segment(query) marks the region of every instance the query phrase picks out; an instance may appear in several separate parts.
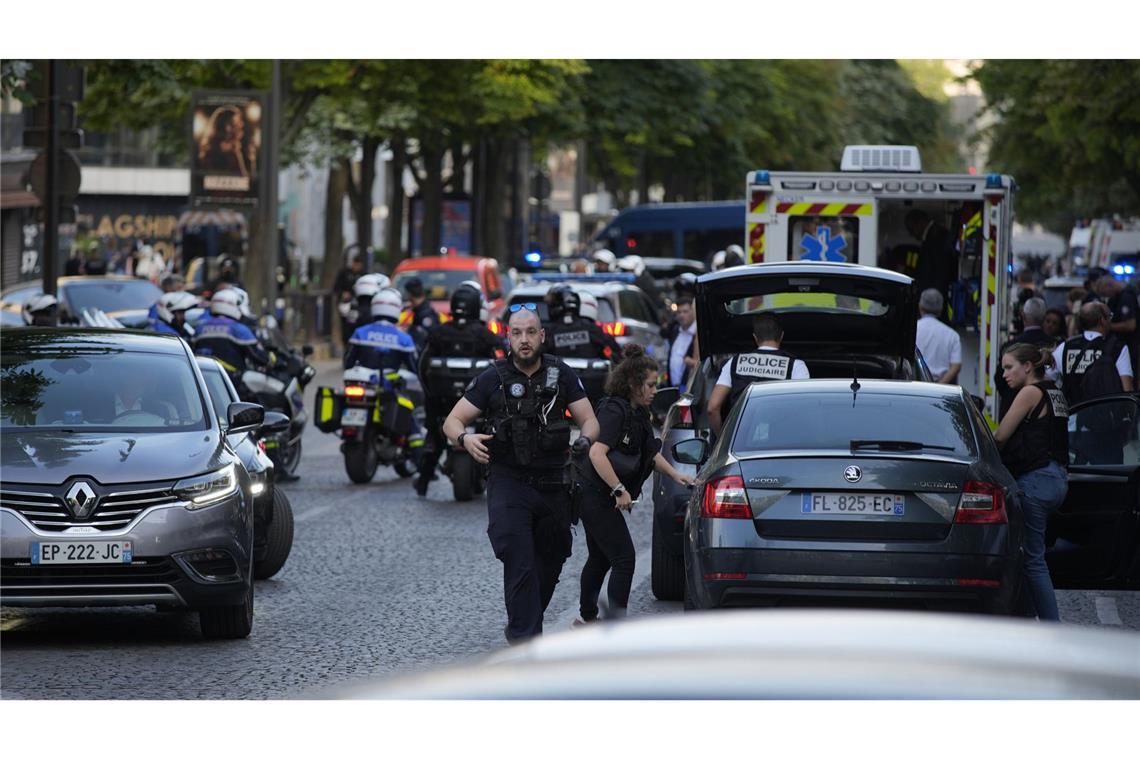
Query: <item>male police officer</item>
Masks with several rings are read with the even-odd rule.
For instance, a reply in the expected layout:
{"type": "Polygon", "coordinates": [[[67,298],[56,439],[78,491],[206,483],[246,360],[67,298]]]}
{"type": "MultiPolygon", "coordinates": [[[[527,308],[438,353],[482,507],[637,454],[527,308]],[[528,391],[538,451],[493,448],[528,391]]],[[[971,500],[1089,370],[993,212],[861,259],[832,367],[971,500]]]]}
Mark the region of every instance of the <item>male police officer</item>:
{"type": "Polygon", "coordinates": [[[562,361],[541,354],[544,336],[535,303],[511,305],[508,323],[510,354],[475,379],[447,417],[442,429],[449,440],[465,449],[479,464],[491,464],[487,489],[489,522],[488,535],[496,556],[504,565],[504,594],[508,617],[505,635],[510,643],[542,633],[543,614],[551,598],[563,563],[570,553],[569,498],[563,479],[571,432],[565,418],[567,409],[588,443],[598,435],[598,423],[578,378],[562,361]],[[466,434],[466,427],[485,414],[489,432],[484,434],[466,434]]]}
{"type": "Polygon", "coordinates": [[[403,367],[416,372],[415,347],[411,337],[396,327],[403,305],[403,301],[398,291],[392,288],[383,288],[371,298],[370,311],[373,321],[357,328],[349,339],[343,365],[346,369],[358,364],[370,369],[381,370],[396,370],[403,367]]]}
{"type": "Polygon", "coordinates": [[[739,354],[725,365],[709,398],[709,416],[713,431],[719,435],[728,410],[753,382],[792,379],[809,379],[810,375],[805,364],[789,353],[780,349],[784,331],[775,317],[770,315],[759,315],[753,318],[753,335],[758,347],[756,351],[739,354]]]}
{"type": "Polygon", "coordinates": [[[252,331],[242,321],[239,296],[231,287],[213,293],[209,309],[211,316],[197,326],[191,345],[196,354],[210,356],[220,361],[233,376],[240,389],[240,377],[250,363],[261,367],[269,363],[269,358],[252,331]]]}
{"type": "Polygon", "coordinates": [[[415,483],[415,489],[420,496],[424,496],[443,450],[444,440],[441,425],[449,409],[444,400],[454,399],[454,395],[449,396],[450,387],[436,387],[431,378],[430,359],[434,357],[461,357],[498,359],[504,356],[499,338],[484,326],[480,320],[482,301],[480,291],[464,283],[453,292],[450,302],[452,320],[429,329],[426,345],[419,363],[419,375],[427,393],[425,406],[427,430],[426,443],[419,476],[415,483]]]}
{"type": "Polygon", "coordinates": [[[191,336],[185,325],[185,315],[188,310],[197,306],[199,300],[193,294],[183,291],[173,291],[162,294],[155,305],[156,316],[149,320],[149,329],[154,332],[177,335],[186,340],[190,340],[191,336]]]}
{"type": "Polygon", "coordinates": [[[556,285],[547,295],[550,322],[543,325],[546,336],[543,348],[544,352],[563,358],[568,357],[590,359],[614,359],[615,353],[603,331],[593,322],[580,319],[581,299],[568,285],[556,285]]]}

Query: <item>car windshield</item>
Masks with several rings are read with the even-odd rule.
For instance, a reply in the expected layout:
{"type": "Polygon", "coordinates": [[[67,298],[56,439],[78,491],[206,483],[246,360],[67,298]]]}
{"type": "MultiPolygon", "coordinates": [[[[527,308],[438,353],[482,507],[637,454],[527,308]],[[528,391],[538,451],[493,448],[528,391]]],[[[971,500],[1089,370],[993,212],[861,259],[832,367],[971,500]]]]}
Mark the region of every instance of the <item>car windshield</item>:
{"type": "Polygon", "coordinates": [[[886,444],[879,446],[864,445],[857,448],[861,453],[879,451],[946,454],[975,458],[977,449],[967,410],[961,399],[950,397],[933,398],[923,396],[859,393],[853,398],[852,392],[808,393],[767,395],[749,400],[737,427],[731,450],[738,455],[786,450],[832,450],[853,451],[852,441],[900,441],[922,444],[917,447],[886,444]]]}
{"type": "Polygon", "coordinates": [[[131,309],[149,309],[162,294],[162,290],[146,280],[94,280],[81,282],[70,282],[65,285],[65,298],[70,307],[77,316],[87,309],[98,309],[108,313],[131,309]]]}
{"type": "Polygon", "coordinates": [[[405,284],[409,279],[416,277],[420,279],[424,285],[426,297],[430,300],[448,300],[454,290],[460,286],[464,281],[471,280],[479,281],[478,272],[474,269],[448,269],[446,270],[405,270],[396,274],[394,278],[394,286],[402,292],[405,284]]]}
{"type": "Polygon", "coordinates": [[[186,431],[208,429],[208,415],[193,372],[186,357],[139,352],[64,350],[30,353],[4,353],[0,373],[0,428],[23,428],[126,432],[186,431]]]}

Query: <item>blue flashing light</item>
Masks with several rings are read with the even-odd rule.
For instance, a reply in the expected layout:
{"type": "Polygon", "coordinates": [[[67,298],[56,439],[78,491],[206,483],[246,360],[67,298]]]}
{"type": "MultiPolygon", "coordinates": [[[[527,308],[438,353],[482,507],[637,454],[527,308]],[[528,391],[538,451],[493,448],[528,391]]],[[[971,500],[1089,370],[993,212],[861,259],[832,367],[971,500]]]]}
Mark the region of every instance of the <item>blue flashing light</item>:
{"type": "Polygon", "coordinates": [[[754,172],[753,182],[757,184],[770,184],[770,172],[766,170],[758,170],[754,172]]]}
{"type": "Polygon", "coordinates": [[[1117,264],[1112,267],[1112,272],[1116,275],[1120,276],[1133,274],[1135,271],[1135,267],[1127,264],[1117,264]]]}
{"type": "Polygon", "coordinates": [[[999,189],[1003,187],[1001,175],[996,173],[987,174],[986,181],[986,189],[990,188],[999,189]]]}
{"type": "Polygon", "coordinates": [[[537,266],[541,264],[543,257],[541,252],[536,251],[532,251],[525,254],[524,258],[527,263],[533,266],[537,266]]]}

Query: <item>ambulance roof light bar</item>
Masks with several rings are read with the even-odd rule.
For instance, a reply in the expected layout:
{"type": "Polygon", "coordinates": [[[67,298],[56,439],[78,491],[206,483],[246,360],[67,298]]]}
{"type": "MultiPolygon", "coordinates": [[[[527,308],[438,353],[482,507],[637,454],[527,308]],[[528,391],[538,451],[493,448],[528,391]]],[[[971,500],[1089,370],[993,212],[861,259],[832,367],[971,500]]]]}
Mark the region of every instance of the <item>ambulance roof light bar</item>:
{"type": "Polygon", "coordinates": [[[922,173],[921,159],[916,146],[866,145],[851,145],[845,147],[840,168],[842,172],[885,172],[922,173]]]}

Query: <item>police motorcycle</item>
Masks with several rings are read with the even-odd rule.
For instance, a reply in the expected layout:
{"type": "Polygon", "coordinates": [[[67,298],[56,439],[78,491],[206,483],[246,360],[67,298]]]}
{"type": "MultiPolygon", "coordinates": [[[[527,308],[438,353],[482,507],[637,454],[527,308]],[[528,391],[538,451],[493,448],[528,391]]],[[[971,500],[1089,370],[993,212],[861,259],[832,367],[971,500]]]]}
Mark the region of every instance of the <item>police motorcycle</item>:
{"type": "MultiPolygon", "coordinates": [[[[342,441],[341,448],[347,473],[352,482],[360,484],[370,482],[379,466],[391,466],[400,477],[407,478],[417,473],[418,450],[423,444],[423,438],[417,433],[416,404],[411,395],[419,391],[409,383],[415,374],[399,369],[375,369],[356,363],[344,370],[342,388],[318,387],[316,395],[316,413],[313,422],[321,432],[336,434],[342,441]]],[[[379,304],[387,295],[393,303],[372,308],[373,315],[388,306],[397,318],[403,302],[394,291],[386,290],[375,297],[374,304],[379,304]]]]}

